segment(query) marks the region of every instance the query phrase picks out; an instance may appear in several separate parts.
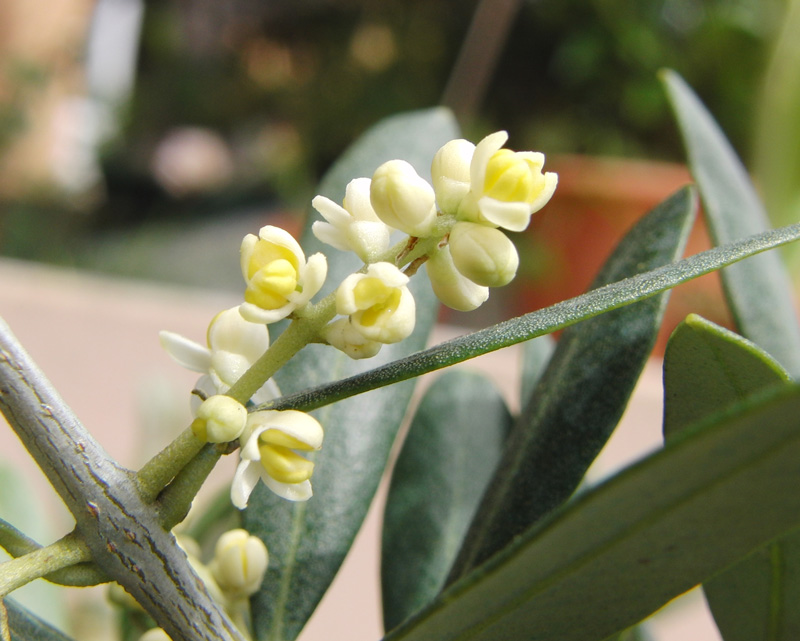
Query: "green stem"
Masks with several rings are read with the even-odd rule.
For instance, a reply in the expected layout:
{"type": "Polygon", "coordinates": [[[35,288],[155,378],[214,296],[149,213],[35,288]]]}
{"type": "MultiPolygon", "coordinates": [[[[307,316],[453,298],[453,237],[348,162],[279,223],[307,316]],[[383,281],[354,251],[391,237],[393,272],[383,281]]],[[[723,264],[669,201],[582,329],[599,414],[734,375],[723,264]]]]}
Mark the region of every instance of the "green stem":
{"type": "Polygon", "coordinates": [[[163,489],[158,498],[160,508],[161,522],[164,528],[169,530],[182,521],[186,516],[193,500],[205,480],[211,472],[225,449],[225,444],[206,444],[195,457],[176,474],[174,479],[163,489]]]}
{"type": "Polygon", "coordinates": [[[335,293],[331,293],[316,305],[310,305],[303,310],[302,316],[296,318],[261,357],[250,367],[228,391],[227,394],[243,404],[250,400],[254,393],[301,349],[318,338],[319,332],[335,315],[335,293]]]}
{"type": "Polygon", "coordinates": [[[49,545],[32,551],[22,556],[10,560],[0,564],[0,598],[31,581],[67,567],[92,560],[90,551],[83,541],[72,533],[49,545]]]}
{"type": "Polygon", "coordinates": [[[172,442],[145,464],[137,474],[136,479],[139,492],[143,500],[147,503],[152,503],[167,485],[200,451],[204,445],[193,433],[191,428],[187,428],[172,442]]]}

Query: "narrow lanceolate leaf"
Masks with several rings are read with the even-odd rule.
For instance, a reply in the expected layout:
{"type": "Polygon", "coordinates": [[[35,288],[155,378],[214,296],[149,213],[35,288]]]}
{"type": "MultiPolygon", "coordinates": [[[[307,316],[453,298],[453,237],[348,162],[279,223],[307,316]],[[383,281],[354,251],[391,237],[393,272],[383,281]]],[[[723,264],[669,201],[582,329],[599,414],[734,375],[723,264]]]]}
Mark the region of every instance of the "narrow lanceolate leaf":
{"type": "MultiPolygon", "coordinates": [[[[719,412],[766,388],[788,384],[789,376],[774,359],[752,343],[693,314],[671,336],[665,355],[664,368],[665,397],[664,430],[665,438],[674,438],[693,423],[719,412]]],[[[791,641],[800,638],[800,610],[796,607],[800,596],[800,536],[796,531],[774,540],[704,584],[706,597],[724,641],[791,641]]]]}
{"type": "MultiPolygon", "coordinates": [[[[264,487],[257,488],[243,517],[244,527],[262,538],[270,550],[270,565],[262,590],[251,599],[256,640],[284,641],[296,638],[335,576],[365,516],[384,469],[393,442],[409,401],[413,386],[406,383],[323,408],[314,414],[326,430],[322,450],[314,457],[313,496],[307,503],[290,503],[269,493],[264,487]]],[[[330,198],[341,201],[346,183],[355,177],[370,176],[380,163],[393,157],[410,161],[421,175],[427,174],[433,155],[441,145],[458,135],[454,121],[447,111],[437,109],[395,117],[367,133],[332,169],[320,190],[330,198]]],[[[280,371],[276,377],[283,392],[288,394],[355,374],[423,348],[435,319],[437,303],[422,273],[412,278],[411,287],[418,308],[414,335],[398,344],[384,346],[376,358],[356,362],[329,346],[308,345],[280,371]]],[[[302,245],[309,251],[325,251],[329,262],[328,291],[337,285],[343,277],[361,267],[349,254],[316,243],[308,234],[302,245]]]]}
{"type": "MultiPolygon", "coordinates": [[[[633,305],[610,312],[569,328],[564,332],[546,369],[511,434],[498,471],[482,501],[449,580],[458,578],[500,550],[516,536],[569,498],[618,423],[655,341],[667,300],[665,293],[633,305]]],[[[690,189],[684,189],[645,216],[624,238],[604,266],[593,284],[595,288],[677,260],[682,254],[697,206],[690,189]]]]}
{"type": "Polygon", "coordinates": [[[730,565],[752,550],[800,524],[800,493],[786,491],[800,484],[800,423],[800,387],[777,388],[715,421],[691,427],[658,452],[577,498],[525,533],[481,567],[448,588],[434,603],[386,637],[386,641],[506,641],[514,638],[529,641],[601,641],[629,627],[675,597],[730,565]]]}
{"type": "Polygon", "coordinates": [[[442,375],[425,394],[416,413],[393,473],[384,516],[382,555],[382,587],[384,623],[387,630],[393,628],[433,599],[440,591],[480,499],[500,459],[503,443],[513,421],[506,404],[491,382],[480,374],[454,370],[442,375]]]}
{"type": "MultiPolygon", "coordinates": [[[[763,206],[743,166],[718,126],[694,93],[675,72],[665,71],[662,77],[683,135],[691,169],[699,188],[710,231],[716,244],[729,243],[761,232],[769,227],[763,206]]],[[[774,356],[796,379],[800,374],[800,331],[793,301],[792,287],[779,253],[768,253],[741,264],[727,268],[721,273],[726,295],[739,332],[774,356]]]]}
{"type": "Polygon", "coordinates": [[[380,366],[363,374],[286,396],[276,401],[262,405],[262,409],[281,409],[292,408],[308,410],[320,407],[357,394],[412,378],[506,347],[559,330],[629,304],[640,301],[696,278],[760,253],[800,239],[800,223],[766,232],[702,252],[677,262],[608,285],[554,305],[445,342],[396,362],[380,366]]]}
{"type": "MultiPolygon", "coordinates": [[[[5,607],[8,627],[11,641],[73,641],[68,637],[55,628],[44,622],[12,599],[7,598],[0,600],[0,608],[5,607]]],[[[3,615],[0,611],[0,631],[2,631],[3,624],[2,619],[3,615]]]]}

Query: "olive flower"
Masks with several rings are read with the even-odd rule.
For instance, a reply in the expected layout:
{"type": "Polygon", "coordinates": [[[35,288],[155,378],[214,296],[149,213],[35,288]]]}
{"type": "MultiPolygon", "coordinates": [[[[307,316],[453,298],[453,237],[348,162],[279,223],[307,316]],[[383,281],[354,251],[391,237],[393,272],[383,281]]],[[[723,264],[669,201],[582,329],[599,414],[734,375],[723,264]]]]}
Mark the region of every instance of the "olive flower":
{"type": "MultiPolygon", "coordinates": [[[[207,348],[176,333],[163,331],[159,334],[161,345],[177,363],[190,370],[204,374],[196,387],[217,394],[224,394],[258,358],[262,356],[269,346],[269,332],[265,325],[248,322],[240,315],[238,306],[218,313],[209,325],[207,332],[207,348]]],[[[254,403],[263,403],[279,395],[278,386],[270,379],[253,397],[254,403]]]]}
{"type": "Polygon", "coordinates": [[[310,480],[315,464],[296,452],[308,452],[320,449],[323,438],[323,430],[318,421],[308,414],[294,410],[264,410],[250,413],[244,432],[240,438],[240,460],[232,482],[231,493],[232,504],[240,509],[244,509],[254,488],[260,479],[278,496],[293,501],[306,501],[313,495],[310,480]]]}
{"type": "Polygon", "coordinates": [[[391,228],[379,219],[370,202],[370,178],[356,178],[347,185],[342,207],[324,196],[318,195],[312,201],[312,205],[328,222],[317,221],[312,224],[312,231],[319,240],[343,251],[353,251],[365,264],[370,262],[389,247],[391,228]]]}
{"type": "Polygon", "coordinates": [[[365,273],[352,274],[343,281],[336,292],[336,312],[348,316],[353,327],[368,340],[386,344],[399,342],[410,335],[415,325],[415,304],[413,296],[407,288],[409,278],[391,263],[381,262],[369,265],[365,273]]]}
{"type": "Polygon", "coordinates": [[[273,226],[264,226],[259,232],[259,237],[249,233],[243,240],[241,248],[241,269],[246,282],[245,301],[239,308],[243,317],[251,322],[269,324],[285,318],[297,309],[306,305],[321,288],[327,273],[327,261],[322,253],[313,254],[307,261],[299,244],[287,231],[273,226]]]}
{"type": "Polygon", "coordinates": [[[504,228],[510,231],[521,231],[528,227],[531,215],[543,207],[550,199],[557,185],[557,174],[551,172],[541,173],[545,159],[543,154],[536,152],[516,152],[502,148],[509,137],[504,130],[489,135],[479,142],[475,149],[470,162],[470,190],[460,203],[458,217],[465,220],[504,228]]]}

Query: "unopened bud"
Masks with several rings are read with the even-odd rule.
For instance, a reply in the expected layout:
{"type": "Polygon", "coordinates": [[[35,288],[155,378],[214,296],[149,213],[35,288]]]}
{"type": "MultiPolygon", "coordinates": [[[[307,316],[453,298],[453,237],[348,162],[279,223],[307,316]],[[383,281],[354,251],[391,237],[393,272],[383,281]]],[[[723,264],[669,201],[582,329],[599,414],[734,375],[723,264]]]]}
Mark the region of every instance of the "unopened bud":
{"type": "Polygon", "coordinates": [[[449,244],[452,257],[455,266],[461,274],[479,285],[490,287],[499,287],[507,284],[515,277],[519,262],[518,254],[514,245],[503,232],[498,229],[475,223],[465,222],[457,222],[451,230],[449,244]]]}
{"type": "Polygon", "coordinates": [[[261,585],[268,566],[268,554],[266,546],[258,537],[251,535],[244,529],[234,529],[223,534],[216,543],[214,558],[211,564],[211,571],[217,583],[224,593],[234,599],[248,597],[257,592],[261,585]]]}
{"type": "Polygon", "coordinates": [[[247,420],[247,409],[240,403],[227,395],[214,395],[205,400],[199,407],[195,419],[192,424],[192,430],[197,438],[205,442],[214,443],[224,443],[234,440],[240,436],[244,430],[247,420]]]}
{"type": "Polygon", "coordinates": [[[403,231],[411,236],[424,237],[430,233],[437,214],[434,191],[430,184],[418,175],[414,169],[407,161],[393,160],[382,164],[374,173],[370,188],[370,200],[373,208],[380,219],[389,226],[403,231]]]}

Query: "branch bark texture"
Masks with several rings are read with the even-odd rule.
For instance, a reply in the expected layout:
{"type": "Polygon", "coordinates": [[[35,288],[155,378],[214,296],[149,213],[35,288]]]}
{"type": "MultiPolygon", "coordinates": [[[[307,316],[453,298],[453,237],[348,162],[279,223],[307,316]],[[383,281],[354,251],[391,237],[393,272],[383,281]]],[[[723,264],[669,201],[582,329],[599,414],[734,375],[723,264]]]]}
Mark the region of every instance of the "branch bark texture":
{"type": "Polygon", "coordinates": [[[162,527],[156,506],[145,502],[136,489],[135,474],[116,463],[91,436],[17,341],[6,324],[0,318],[0,409],[76,519],[76,529],[89,548],[97,564],[132,594],[175,641],[241,641],[240,634],[212,600],[201,581],[193,572],[171,534],[162,527]]]}

